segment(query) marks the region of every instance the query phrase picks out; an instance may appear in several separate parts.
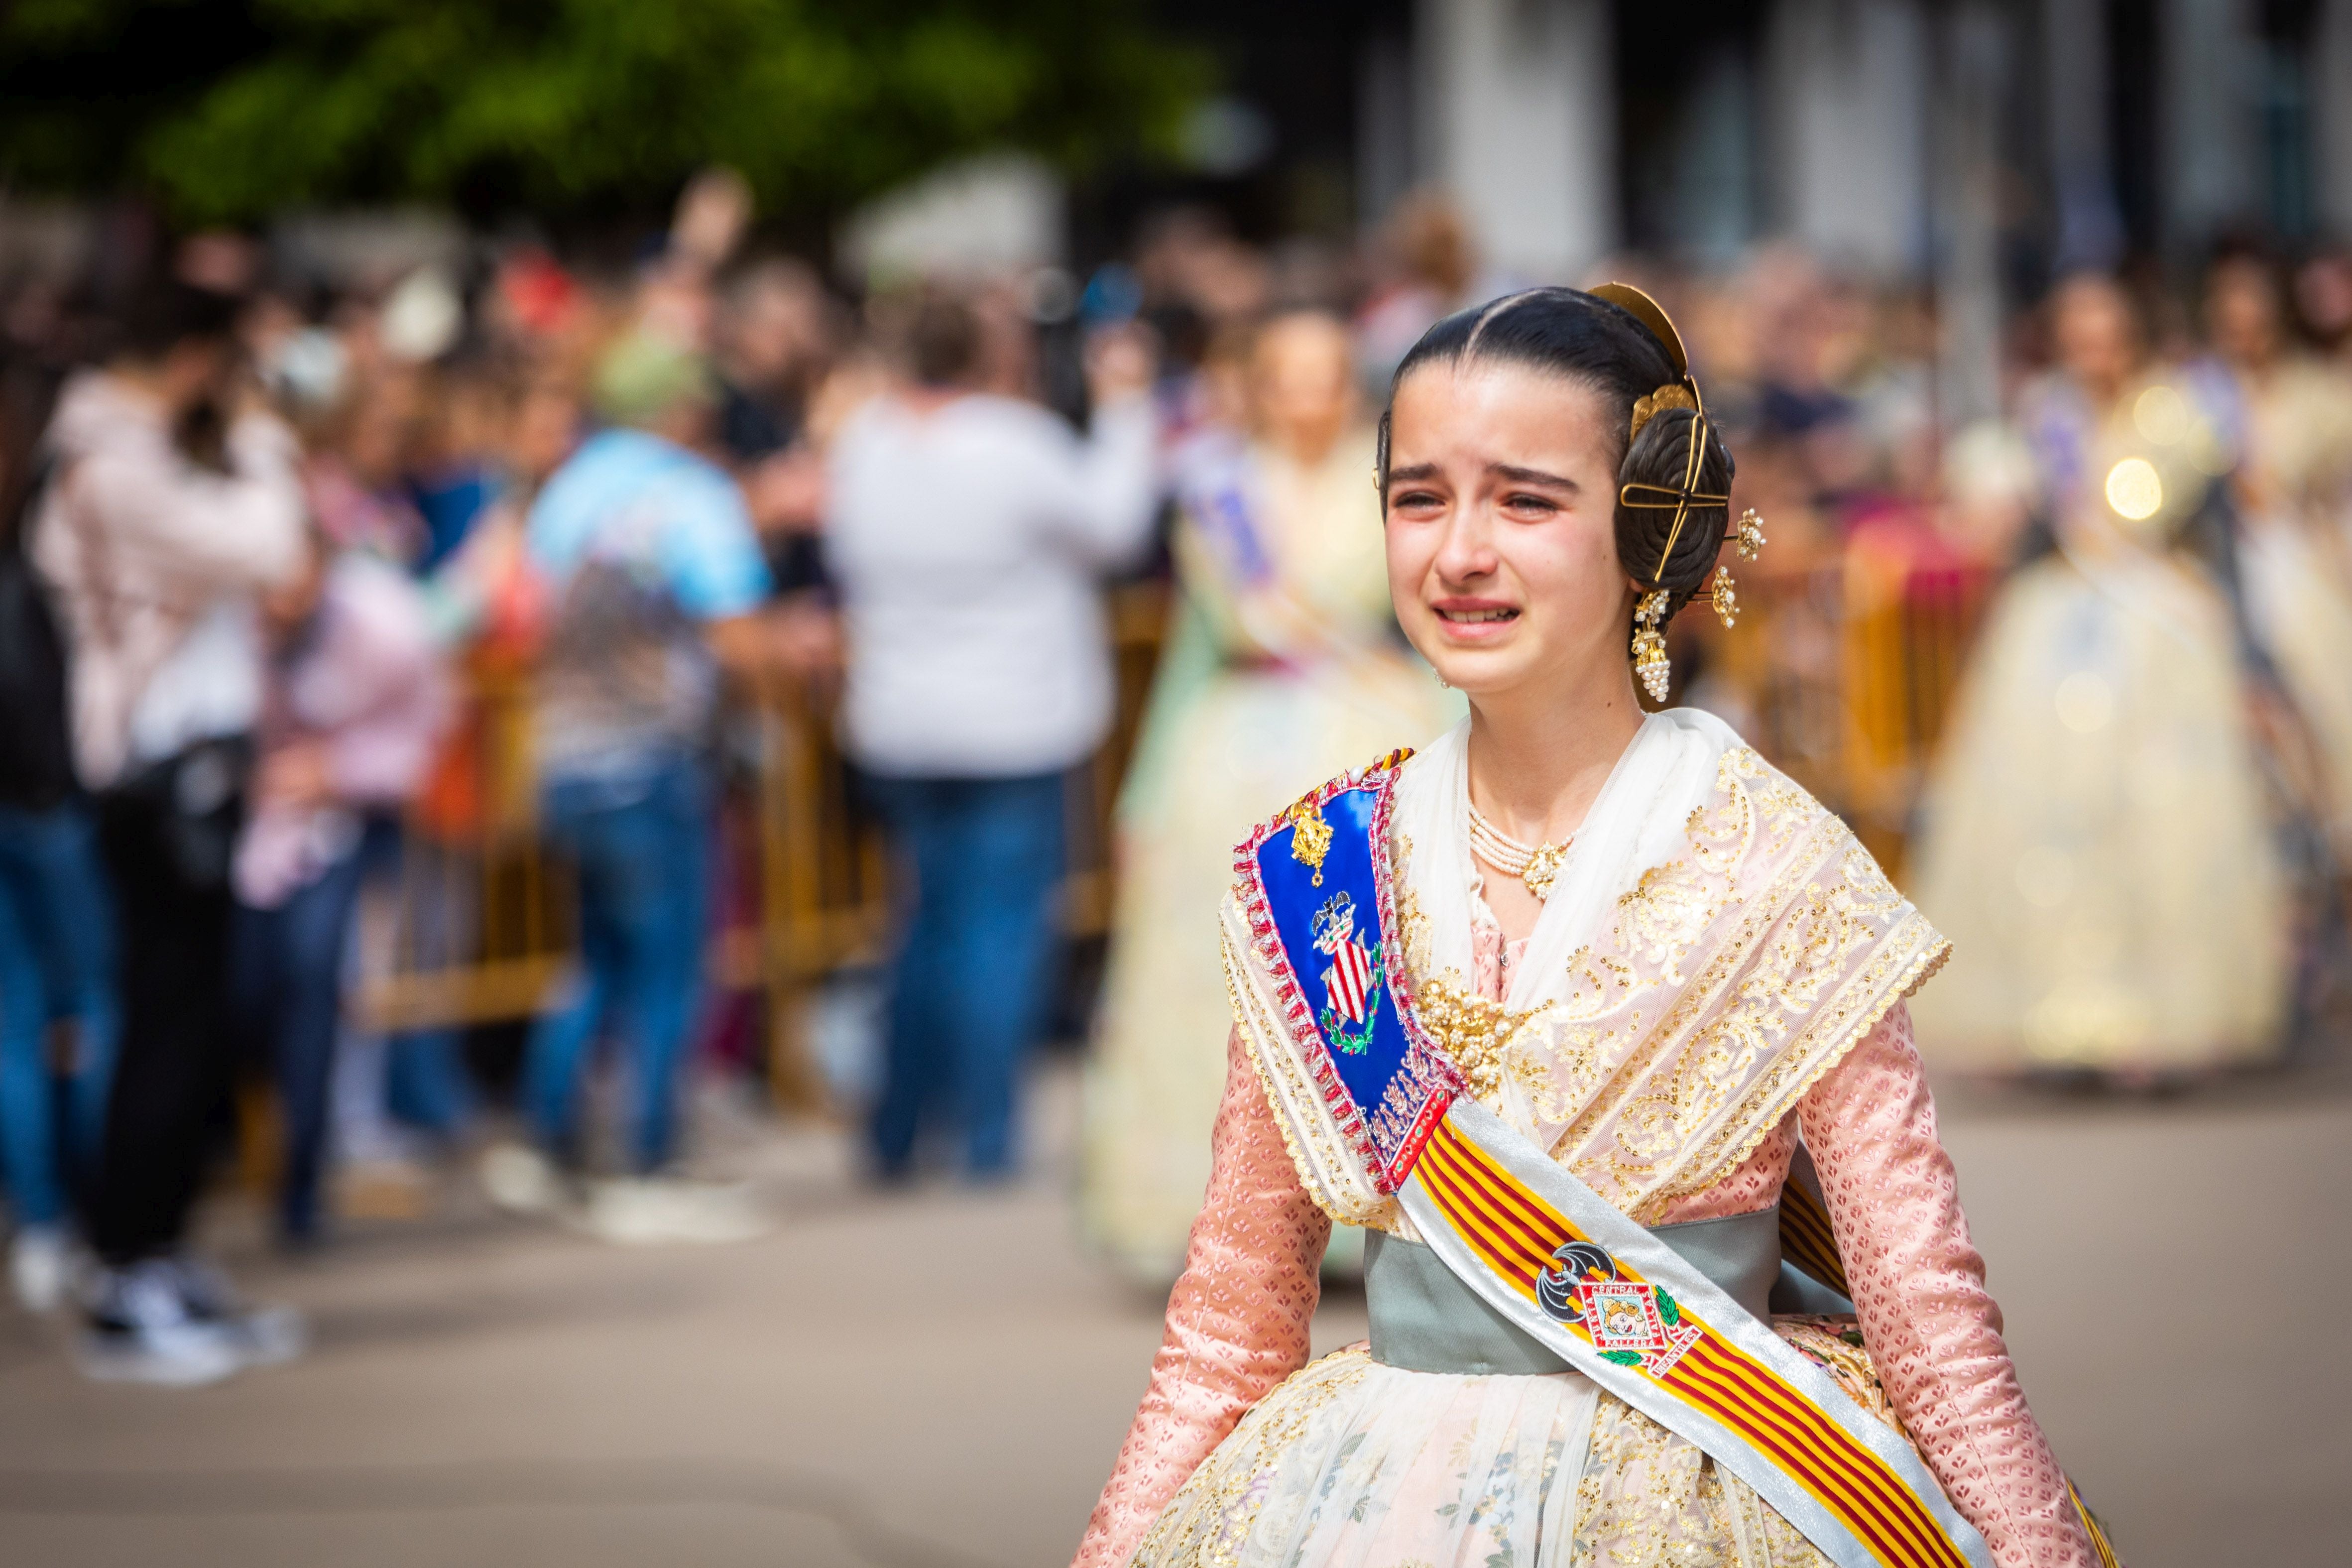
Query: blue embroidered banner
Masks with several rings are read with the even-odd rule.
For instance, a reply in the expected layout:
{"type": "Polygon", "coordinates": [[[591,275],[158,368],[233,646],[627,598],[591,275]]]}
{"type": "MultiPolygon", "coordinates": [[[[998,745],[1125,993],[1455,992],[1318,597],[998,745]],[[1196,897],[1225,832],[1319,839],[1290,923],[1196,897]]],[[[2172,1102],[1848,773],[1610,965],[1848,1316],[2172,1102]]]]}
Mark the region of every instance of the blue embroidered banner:
{"type": "Polygon", "coordinates": [[[1401,973],[1402,956],[1386,919],[1385,804],[1393,769],[1381,769],[1354,784],[1312,795],[1263,833],[1255,849],[1253,868],[1273,925],[1275,969],[1304,1006],[1293,1009],[1292,1027],[1359,1114],[1377,1163],[1377,1184],[1390,1192],[1402,1183],[1455,1084],[1454,1075],[1426,1046],[1406,1011],[1411,994],[1401,973]]]}

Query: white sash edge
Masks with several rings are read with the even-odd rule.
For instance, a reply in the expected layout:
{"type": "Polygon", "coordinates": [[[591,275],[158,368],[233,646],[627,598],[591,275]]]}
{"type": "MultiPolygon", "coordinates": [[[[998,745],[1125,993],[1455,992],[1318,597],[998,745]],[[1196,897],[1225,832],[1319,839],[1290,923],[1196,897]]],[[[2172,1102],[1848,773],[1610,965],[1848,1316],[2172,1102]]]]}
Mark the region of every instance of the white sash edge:
{"type": "MultiPolygon", "coordinates": [[[[1989,1547],[1976,1530],[1958,1513],[1911,1444],[1900,1434],[1858,1407],[1834,1381],[1661,1241],[1598,1195],[1490,1110],[1466,1097],[1457,1099],[1447,1113],[1465,1135],[1598,1243],[1690,1306],[1707,1326],[1774,1372],[1838,1421],[1846,1433],[1898,1475],[1975,1568],[1996,1568],[1989,1547]]],[[[1416,1171],[1397,1194],[1425,1244],[1483,1299],[1591,1380],[1652,1420],[1696,1446],[1749,1486],[1840,1568],[1881,1568],[1880,1560],[1821,1503],[1717,1419],[1668,1394],[1639,1369],[1617,1365],[1499,1280],[1446,1221],[1416,1171]]]]}

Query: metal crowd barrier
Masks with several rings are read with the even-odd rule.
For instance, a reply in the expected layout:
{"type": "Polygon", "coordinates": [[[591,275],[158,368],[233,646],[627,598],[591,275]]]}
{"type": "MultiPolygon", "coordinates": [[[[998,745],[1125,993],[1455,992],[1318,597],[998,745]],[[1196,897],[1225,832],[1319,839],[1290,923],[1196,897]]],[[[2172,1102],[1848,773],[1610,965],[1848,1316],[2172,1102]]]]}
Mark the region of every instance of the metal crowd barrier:
{"type": "MultiPolygon", "coordinates": [[[[399,882],[364,960],[354,1011],[362,1026],[385,1031],[457,1026],[529,1016],[540,1009],[571,963],[576,936],[563,866],[544,853],[535,826],[527,682],[517,675],[476,671],[470,686],[454,807],[428,794],[410,817],[399,882]]],[[[729,756],[751,762],[726,775],[728,803],[753,826],[730,848],[757,858],[751,921],[722,921],[710,944],[710,975],[720,988],[763,994],[771,1088],[782,1106],[821,1109],[824,1092],[807,1049],[804,1016],[811,989],[837,970],[882,959],[890,924],[891,873],[880,831],[856,801],[853,775],[835,739],[835,694],[822,688],[781,682],[732,713],[729,756]]],[[[1119,587],[1108,602],[1120,692],[1113,735],[1090,763],[1071,774],[1069,878],[1063,897],[1066,930],[1077,938],[1101,935],[1113,904],[1109,817],[1147,698],[1166,618],[1167,590],[1159,584],[1119,587]]]]}
{"type": "MultiPolygon", "coordinates": [[[[1676,626],[1679,653],[1696,656],[1701,694],[1731,706],[1759,749],[1851,820],[1865,841],[1898,875],[1908,818],[1991,580],[1985,572],[1929,559],[1898,542],[1859,541],[1832,563],[1741,583],[1741,626],[1727,637],[1697,608],[1676,626]]],[[[450,832],[420,808],[396,894],[354,1006],[363,1023],[384,1029],[467,1025],[529,1016],[540,1008],[571,961],[573,935],[564,869],[542,854],[533,823],[527,689],[520,676],[478,677],[467,724],[476,763],[469,831],[450,832]]],[[[709,963],[720,986],[763,994],[771,1088],[782,1106],[821,1110],[825,1096],[805,1045],[804,1016],[812,988],[842,967],[880,961],[890,927],[891,871],[880,832],[856,802],[852,774],[835,742],[831,692],[782,686],[736,714],[736,755],[751,759],[730,784],[756,827],[736,851],[757,855],[756,909],[715,933],[709,963]]],[[[1117,729],[1099,756],[1072,775],[1071,871],[1063,905],[1073,936],[1100,936],[1113,907],[1110,813],[1143,711],[1166,618],[1168,590],[1151,583],[1115,590],[1108,605],[1120,679],[1117,729]]]]}

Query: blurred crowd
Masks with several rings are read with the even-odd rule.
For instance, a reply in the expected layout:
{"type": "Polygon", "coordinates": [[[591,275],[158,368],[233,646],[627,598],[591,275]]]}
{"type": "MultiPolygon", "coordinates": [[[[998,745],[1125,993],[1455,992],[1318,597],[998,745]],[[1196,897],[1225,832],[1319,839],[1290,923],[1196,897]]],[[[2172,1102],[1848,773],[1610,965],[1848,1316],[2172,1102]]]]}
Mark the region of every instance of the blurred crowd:
{"type": "MultiPolygon", "coordinates": [[[[190,1247],[189,1219],[247,1085],[268,1089],[278,1235],[289,1248],[320,1244],[352,1171],[466,1152],[498,1201],[625,1241],[731,1239],[763,1223],[742,1192],[698,1169],[683,1124],[698,1060],[718,1057],[708,937],[759,848],[725,825],[747,748],[736,716],[785,692],[833,714],[863,810],[884,825],[906,873],[866,1151],[877,1181],[908,1180],[938,1148],[981,1183],[1017,1170],[1022,1058],[1050,1022],[1073,789],[1118,718],[1105,584],[1173,579],[1168,647],[1123,815],[1122,866],[1155,898],[1141,856],[1181,831],[1222,843],[1369,742],[1327,725],[1334,752],[1226,794],[1169,784],[1202,746],[1244,761],[1313,729],[1267,681],[1344,668],[1404,725],[1445,721],[1385,618],[1368,434],[1391,366],[1444,314],[1510,289],[1442,197],[1411,196],[1362,247],[1247,244],[1205,210],[1151,217],[1127,257],[1087,273],[867,280],[856,294],[752,241],[742,186],[719,175],[690,185],[670,228],[614,266],[507,241],[395,276],[308,276],[250,236],[201,234],[99,278],[0,279],[0,720],[17,739],[0,768],[0,1150],[17,1300],[78,1314],[79,1363],[93,1376],[194,1384],[299,1352],[299,1321],[246,1303],[190,1247]],[[500,766],[527,775],[525,821],[568,879],[578,959],[539,1003],[512,1072],[492,1073],[455,1026],[387,1028],[355,1004],[376,906],[399,903],[407,942],[461,951],[478,911],[417,905],[418,868],[491,831],[500,766]],[[529,746],[501,749],[480,719],[495,694],[520,692],[529,746]],[[1210,669],[1234,672],[1214,725],[1200,704],[1210,669]],[[1184,800],[1223,814],[1170,826],[1184,800]]],[[[2098,553],[2074,514],[2114,492],[2102,431],[2161,381],[2223,442],[2232,506],[2160,542],[2210,584],[2273,744],[2258,771],[2298,800],[2311,894],[2276,897],[2290,946],[2333,915],[2336,753],[2352,777],[2352,664],[2334,664],[2336,601],[2274,612],[2300,574],[2343,578],[2352,446],[2352,258],[2231,252],[2186,291],[2147,278],[2065,279],[2001,344],[2008,414],[1962,429],[1939,416],[1935,300],[1772,247],[1718,275],[1626,258],[1605,268],[1667,302],[1740,461],[1734,503],[1767,519],[1745,639],[1688,617],[1675,629],[1676,691],[1725,712],[1791,771],[1893,843],[1916,830],[1952,670],[1856,638],[1860,602],[1945,614],[1953,660],[2013,569],[2098,553]],[[1892,717],[1856,716],[1857,661],[1910,660],[1892,717]],[[2248,568],[2246,537],[2285,517],[2297,542],[2281,574],[2248,568]]],[[[1111,1007],[1134,1013],[1181,983],[1223,1006],[1215,978],[1118,977],[1165,942],[1130,899],[1113,914],[1111,1007]]],[[[1147,1117],[1179,1100],[1129,1086],[1147,1117]]],[[[1160,1184],[1197,1202],[1191,1165],[1160,1184]]]]}
{"type": "Polygon", "coordinates": [[[810,394],[839,353],[841,311],[803,266],[771,259],[727,268],[746,212],[740,185],[719,178],[690,192],[673,232],[617,279],[577,276],[530,246],[506,250],[465,279],[430,268],[370,283],[289,275],[249,237],[199,235],[85,288],[28,279],[7,301],[5,720],[15,743],[1,804],[1,1106],[16,1294],[35,1310],[73,1301],[82,1367],[94,1376],[199,1383],[299,1351],[299,1323],[247,1305],[188,1247],[189,1216],[230,1122],[275,1171],[277,1234],[297,1250],[326,1234],[338,1156],[383,1163],[468,1140],[481,1093],[454,1027],[371,1032],[353,1000],[370,958],[362,911],[394,904],[405,943],[461,951],[470,920],[464,878],[442,878],[443,908],[413,896],[418,866],[487,833],[520,771],[527,821],[568,871],[580,963],[540,1004],[511,1087],[528,1138],[492,1149],[485,1174],[504,1202],[585,1214],[618,1239],[744,1235],[757,1225],[730,1189],[680,1180],[679,1089],[701,1020],[721,691],[821,669],[832,661],[830,612],[817,606],[810,394]],[[609,1039],[624,1064],[616,1180],[588,1190],[583,1103],[595,1046],[609,1039]],[[529,748],[520,769],[478,721],[484,692],[520,686],[529,748]],[[269,1115],[234,1114],[241,1086],[265,1086],[269,1115]]]}

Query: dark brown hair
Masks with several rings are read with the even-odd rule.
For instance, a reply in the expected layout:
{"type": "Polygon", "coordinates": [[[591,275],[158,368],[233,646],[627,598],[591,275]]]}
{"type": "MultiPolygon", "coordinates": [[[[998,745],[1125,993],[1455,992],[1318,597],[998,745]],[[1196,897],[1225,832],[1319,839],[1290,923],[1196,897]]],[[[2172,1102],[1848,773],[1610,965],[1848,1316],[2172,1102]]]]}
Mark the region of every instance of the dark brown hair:
{"type": "Polygon", "coordinates": [[[960,385],[969,380],[978,363],[982,348],[982,328],[976,313],[961,294],[943,288],[927,289],[914,307],[906,329],[906,349],[909,368],[918,382],[927,386],[942,387],[960,385]]]}
{"type": "Polygon", "coordinates": [[[1686,385],[1665,343],[1637,318],[1619,305],[1577,289],[1545,287],[1451,315],[1430,328],[1399,364],[1380,424],[1377,473],[1384,507],[1387,496],[1390,428],[1396,388],[1424,363],[1486,360],[1519,364],[1572,380],[1599,393],[1606,432],[1617,445],[1619,489],[1613,528],[1620,564],[1635,582],[1669,592],[1669,615],[1677,612],[1706,585],[1729,525],[1727,500],[1692,501],[1678,511],[1673,498],[1685,493],[1727,498],[1737,467],[1715,421],[1688,407],[1667,407],[1653,415],[1637,434],[1630,433],[1635,403],[1666,387],[1686,385]]]}

